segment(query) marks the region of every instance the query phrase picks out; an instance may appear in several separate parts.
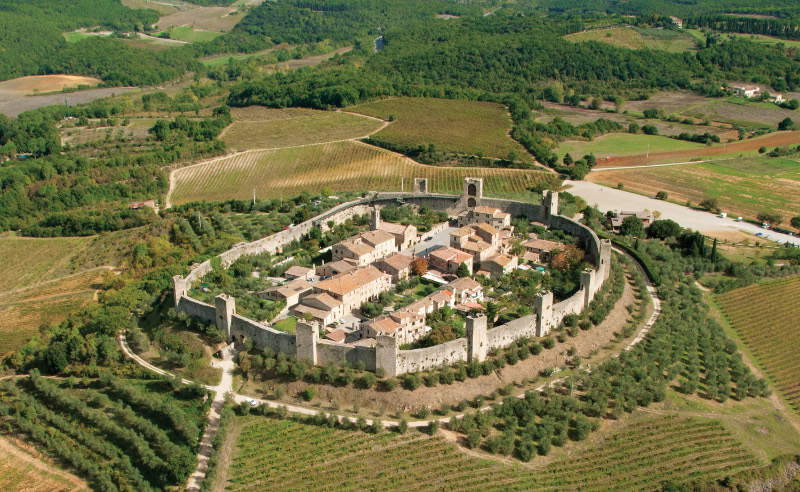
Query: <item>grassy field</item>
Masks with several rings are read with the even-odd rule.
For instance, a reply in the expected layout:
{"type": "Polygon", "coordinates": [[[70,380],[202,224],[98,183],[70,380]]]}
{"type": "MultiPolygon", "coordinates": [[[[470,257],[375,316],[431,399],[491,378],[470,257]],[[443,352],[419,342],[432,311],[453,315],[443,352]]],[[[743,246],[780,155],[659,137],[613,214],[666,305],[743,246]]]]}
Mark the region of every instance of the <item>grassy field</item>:
{"type": "Polygon", "coordinates": [[[684,52],[696,48],[694,37],[677,31],[651,28],[643,28],[627,26],[614,27],[590,30],[566,35],[565,39],[575,42],[594,41],[606,43],[625,48],[634,49],[651,49],[675,52],[684,52]]]}
{"type": "Polygon", "coordinates": [[[0,355],[9,353],[19,348],[37,333],[42,325],[57,323],[65,319],[71,313],[93,302],[97,290],[97,286],[103,279],[106,273],[106,269],[97,269],[65,277],[12,293],[4,294],[0,303],[0,355]]]}
{"type": "Polygon", "coordinates": [[[557,152],[561,157],[568,152],[576,159],[584,155],[592,153],[598,158],[602,157],[645,154],[649,152],[657,152],[672,151],[702,148],[703,144],[678,140],[662,136],[654,135],[619,133],[612,133],[598,137],[591,141],[565,141],[558,147],[557,152]]]}
{"type": "Polygon", "coordinates": [[[334,191],[358,191],[363,190],[388,191],[411,190],[414,177],[427,177],[430,181],[430,190],[434,192],[461,193],[463,177],[484,177],[486,194],[523,193],[532,185],[555,182],[557,175],[540,171],[494,168],[451,168],[422,165],[392,153],[368,145],[352,142],[334,143],[275,150],[249,152],[177,170],[174,174],[174,188],[170,197],[171,202],[177,204],[198,200],[249,199],[255,193],[259,198],[292,196],[304,191],[317,192],[324,187],[334,191]]]}
{"type": "Polygon", "coordinates": [[[0,292],[17,289],[50,279],[64,273],[71,258],[81,250],[90,242],[91,238],[66,237],[62,238],[26,238],[11,236],[0,237],[0,258],[3,258],[4,267],[0,276],[0,292]]]}
{"type": "MultiPolygon", "coordinates": [[[[782,44],[788,48],[796,49],[800,47],[800,41],[784,39],[765,35],[755,34],[719,33],[714,33],[723,40],[736,39],[741,39],[750,41],[761,44],[775,45],[782,44]]],[[[683,31],[700,40],[705,41],[706,37],[704,33],[697,29],[687,29],[683,31]]]]}
{"type": "Polygon", "coordinates": [[[88,38],[100,36],[107,36],[110,34],[105,34],[86,32],[75,31],[71,32],[62,33],[65,39],[68,43],[75,43],[88,38]]]}
{"type": "Polygon", "coordinates": [[[796,411],[800,412],[800,367],[797,363],[797,355],[800,351],[800,338],[797,327],[797,321],[800,317],[800,306],[797,302],[800,297],[800,277],[793,277],[749,286],[726,293],[717,298],[726,317],[749,351],[780,393],[796,411]]]}
{"type": "Polygon", "coordinates": [[[762,211],[772,211],[781,213],[787,221],[791,217],[800,214],[800,163],[791,159],[782,158],[752,157],[682,165],[594,172],[588,176],[589,180],[609,186],[617,186],[620,182],[628,190],[653,197],[659,191],[667,191],[670,200],[678,203],[689,201],[696,204],[706,198],[717,198],[721,208],[733,215],[753,218],[762,211]]]}
{"type": "Polygon", "coordinates": [[[387,120],[392,116],[397,119],[385,129],[375,135],[375,138],[391,143],[410,146],[434,144],[439,150],[501,158],[505,158],[512,151],[518,154],[518,158],[530,161],[531,157],[520,145],[507,135],[512,125],[505,107],[495,103],[423,98],[407,98],[403,97],[381,100],[349,107],[347,110],[381,118],[387,120]]]}
{"type": "Polygon", "coordinates": [[[203,42],[210,41],[222,35],[221,32],[210,31],[195,29],[189,26],[179,26],[170,28],[168,31],[170,39],[174,39],[189,42],[203,42]]]}
{"type": "Polygon", "coordinates": [[[224,131],[223,139],[230,150],[239,150],[284,147],[319,143],[363,137],[372,133],[381,127],[382,123],[377,120],[347,113],[319,111],[306,109],[273,109],[255,106],[246,108],[238,108],[231,111],[235,122],[224,131]]]}
{"type": "Polygon", "coordinates": [[[662,481],[709,480],[760,464],[718,421],[703,418],[644,417],[627,424],[596,443],[587,443],[572,451],[569,457],[558,459],[543,469],[538,470],[471,456],[458,450],[452,443],[413,432],[403,435],[384,433],[376,436],[359,432],[343,431],[291,422],[252,417],[240,419],[241,428],[227,475],[226,491],[267,490],[520,490],[645,490],[658,488],[662,481]]]}

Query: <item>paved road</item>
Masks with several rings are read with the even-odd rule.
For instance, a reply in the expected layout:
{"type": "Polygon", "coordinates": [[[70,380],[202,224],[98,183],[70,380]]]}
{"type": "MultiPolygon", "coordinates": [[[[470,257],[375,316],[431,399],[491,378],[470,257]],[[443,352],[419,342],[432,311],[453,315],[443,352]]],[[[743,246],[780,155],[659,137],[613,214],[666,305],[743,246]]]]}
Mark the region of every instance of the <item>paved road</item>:
{"type": "Polygon", "coordinates": [[[767,239],[781,243],[787,242],[800,246],[800,237],[787,235],[764,229],[752,224],[744,222],[738,222],[730,218],[720,218],[710,213],[691,209],[684,206],[648,197],[625,191],[607,187],[585,181],[572,181],[568,180],[564,182],[568,192],[580,196],[590,205],[596,205],[601,211],[616,210],[640,210],[647,209],[661,212],[661,218],[672,219],[685,227],[706,233],[712,232],[739,231],[751,234],[764,233],[767,239]]]}

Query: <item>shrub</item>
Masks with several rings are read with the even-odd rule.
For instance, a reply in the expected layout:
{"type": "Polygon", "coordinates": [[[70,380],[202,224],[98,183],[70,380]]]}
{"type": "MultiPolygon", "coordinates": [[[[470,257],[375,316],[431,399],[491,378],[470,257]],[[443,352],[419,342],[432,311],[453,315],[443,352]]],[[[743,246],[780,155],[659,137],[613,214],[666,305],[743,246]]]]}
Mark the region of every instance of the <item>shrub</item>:
{"type": "Polygon", "coordinates": [[[299,393],[300,398],[305,401],[307,402],[311,401],[314,397],[315,393],[314,389],[309,387],[303,390],[299,393]]]}

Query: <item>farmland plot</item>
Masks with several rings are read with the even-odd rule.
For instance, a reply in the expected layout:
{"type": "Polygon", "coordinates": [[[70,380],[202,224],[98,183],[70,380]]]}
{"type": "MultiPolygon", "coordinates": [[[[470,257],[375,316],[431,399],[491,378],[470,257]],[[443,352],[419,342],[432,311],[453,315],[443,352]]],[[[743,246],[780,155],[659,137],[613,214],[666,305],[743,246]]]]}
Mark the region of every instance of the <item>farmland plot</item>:
{"type": "Polygon", "coordinates": [[[464,177],[484,177],[486,193],[520,193],[533,186],[545,183],[556,183],[559,178],[555,174],[539,171],[497,168],[453,168],[422,165],[393,153],[357,142],[338,142],[283,149],[247,152],[176,170],[173,176],[174,186],[170,198],[171,202],[177,204],[200,200],[249,199],[255,193],[258,198],[292,196],[304,191],[315,192],[325,188],[335,191],[410,191],[415,176],[429,178],[431,192],[460,193],[464,177]]]}
{"type": "Polygon", "coordinates": [[[746,287],[717,296],[723,311],[744,343],[780,393],[796,411],[800,412],[800,367],[797,363],[797,358],[800,351],[800,328],[797,321],[800,317],[800,277],[792,277],[746,287]]]}

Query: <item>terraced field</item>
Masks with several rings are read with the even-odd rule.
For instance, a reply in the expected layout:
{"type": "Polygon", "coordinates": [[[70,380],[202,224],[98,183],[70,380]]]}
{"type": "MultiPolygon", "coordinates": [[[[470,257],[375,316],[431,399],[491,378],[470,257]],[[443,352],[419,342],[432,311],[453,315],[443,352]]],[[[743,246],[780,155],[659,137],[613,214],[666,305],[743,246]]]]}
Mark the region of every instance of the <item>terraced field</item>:
{"type": "Polygon", "coordinates": [[[531,157],[523,147],[507,135],[511,128],[511,120],[505,107],[496,103],[427,98],[398,97],[371,102],[346,108],[347,110],[388,120],[395,119],[388,127],[376,134],[374,138],[396,145],[413,146],[433,144],[440,150],[469,154],[482,154],[490,157],[505,158],[511,152],[515,152],[520,160],[532,161],[531,157]]]}
{"type": "Polygon", "coordinates": [[[796,362],[800,351],[800,327],[797,320],[800,319],[800,277],[792,277],[741,288],[718,296],[724,314],[778,391],[796,411],[800,412],[800,365],[796,362]]]}
{"type": "Polygon", "coordinates": [[[384,433],[376,436],[358,432],[343,431],[292,422],[253,417],[245,419],[234,451],[225,491],[283,490],[563,490],[655,490],[665,481],[709,480],[749,468],[759,464],[721,424],[713,420],[670,417],[647,418],[628,426],[593,445],[589,445],[541,470],[473,457],[460,451],[451,443],[414,432],[404,435],[384,433]],[[690,463],[692,472],[685,471],[690,463]]]}
{"type": "Polygon", "coordinates": [[[358,191],[363,190],[386,191],[410,191],[414,177],[427,177],[430,181],[430,191],[455,194],[461,190],[464,177],[483,177],[487,194],[523,193],[533,185],[556,182],[556,174],[539,171],[496,168],[453,168],[422,165],[393,153],[357,142],[338,142],[275,150],[247,152],[180,169],[174,172],[170,202],[176,204],[199,200],[251,199],[254,191],[259,198],[292,196],[304,191],[317,192],[324,187],[333,191],[358,191]]]}

